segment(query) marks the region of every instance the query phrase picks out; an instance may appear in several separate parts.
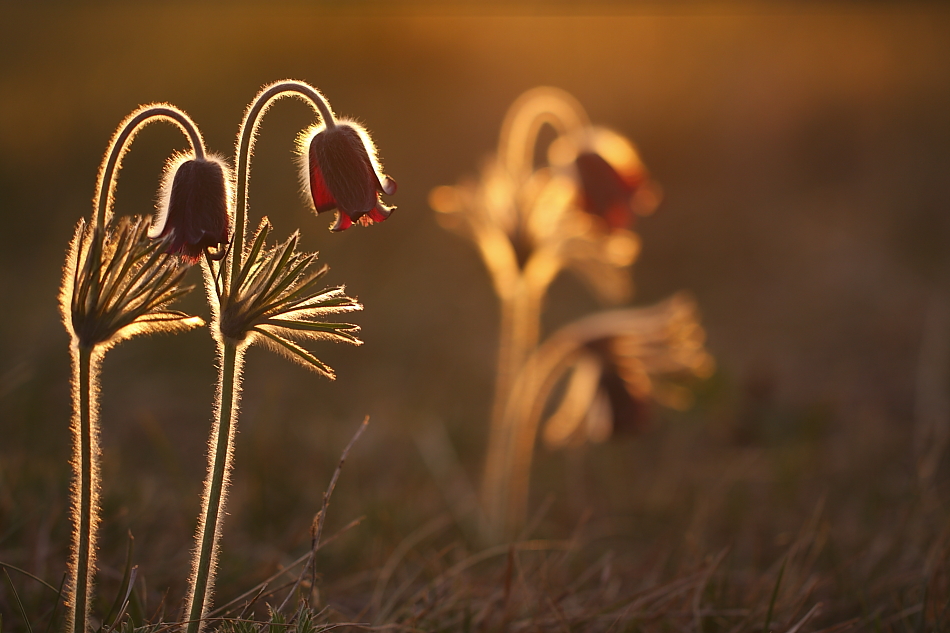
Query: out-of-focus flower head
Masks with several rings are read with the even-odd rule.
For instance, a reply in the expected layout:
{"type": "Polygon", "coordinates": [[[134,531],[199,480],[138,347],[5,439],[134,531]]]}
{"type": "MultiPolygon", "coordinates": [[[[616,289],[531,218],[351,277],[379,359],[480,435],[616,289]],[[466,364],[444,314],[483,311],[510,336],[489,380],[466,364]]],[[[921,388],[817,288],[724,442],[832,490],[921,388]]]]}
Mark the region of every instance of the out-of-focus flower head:
{"type": "Polygon", "coordinates": [[[497,153],[486,162],[479,179],[433,189],[429,200],[442,226],[465,234],[479,246],[500,295],[522,276],[537,288],[544,288],[566,267],[579,275],[605,302],[616,303],[628,299],[632,290],[628,267],[636,260],[640,247],[639,237],[631,230],[635,216],[651,213],[659,202],[659,188],[650,178],[633,145],[623,137],[606,129],[591,126],[581,105],[567,93],[553,88],[536,88],[519,97],[506,116],[497,153]],[[539,132],[546,125],[550,125],[558,135],[549,147],[547,164],[537,165],[534,159],[539,132]]]}
{"type": "Polygon", "coordinates": [[[356,221],[365,226],[386,220],[394,209],[380,200],[380,194],[393,195],[397,190],[396,182],[384,173],[378,159],[375,145],[366,130],[354,121],[338,120],[333,126],[317,125],[307,130],[300,137],[300,152],[303,183],[316,212],[337,211],[335,223],[331,226],[331,231],[344,231],[356,221]]]}
{"type": "Polygon", "coordinates": [[[167,244],[166,252],[177,254],[190,263],[196,263],[203,252],[213,259],[221,259],[225,253],[224,245],[229,244],[231,219],[230,208],[232,178],[228,166],[220,157],[209,155],[202,158],[188,158],[183,155],[175,155],[167,164],[156,217],[149,232],[149,238],[163,238],[167,244]]]}
{"type": "Polygon", "coordinates": [[[660,200],[660,187],[651,179],[634,146],[628,139],[608,129],[599,127],[587,127],[574,134],[562,136],[554,141],[549,149],[549,160],[552,166],[570,171],[575,175],[577,183],[577,202],[580,208],[601,220],[608,230],[629,229],[634,225],[636,217],[652,214],[660,200]]]}
{"type": "Polygon", "coordinates": [[[679,411],[692,405],[692,393],[679,383],[690,377],[708,377],[715,364],[704,347],[705,334],[699,323],[694,302],[685,295],[676,295],[670,299],[650,308],[627,309],[595,316],[568,327],[557,344],[539,350],[539,354],[553,354],[554,360],[539,392],[535,408],[543,407],[556,384],[566,377],[564,394],[557,408],[544,425],[543,438],[548,447],[560,447],[587,442],[602,442],[616,434],[641,431],[648,425],[653,402],[679,411]]]}

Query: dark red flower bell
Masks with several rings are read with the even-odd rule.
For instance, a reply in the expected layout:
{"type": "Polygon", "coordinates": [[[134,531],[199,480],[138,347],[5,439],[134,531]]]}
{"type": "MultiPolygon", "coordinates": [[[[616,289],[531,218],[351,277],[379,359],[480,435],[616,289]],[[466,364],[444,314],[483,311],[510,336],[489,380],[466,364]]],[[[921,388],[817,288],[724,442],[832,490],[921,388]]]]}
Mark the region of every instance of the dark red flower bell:
{"type": "Polygon", "coordinates": [[[578,196],[577,203],[582,210],[601,219],[609,231],[631,229],[637,216],[644,216],[652,213],[660,201],[661,193],[659,186],[651,178],[636,149],[628,139],[608,129],[596,127],[591,127],[574,134],[557,139],[549,148],[549,159],[552,165],[560,169],[565,169],[576,177],[578,196]]]}
{"type": "Polygon", "coordinates": [[[602,364],[602,371],[599,382],[599,389],[609,404],[611,423],[611,435],[626,433],[634,434],[644,431],[648,427],[651,415],[651,403],[647,393],[643,393],[636,381],[632,382],[624,377],[620,362],[611,349],[611,339],[602,339],[588,344],[588,348],[600,357],[602,364]]]}
{"type": "Polygon", "coordinates": [[[582,204],[586,211],[603,219],[611,230],[630,228],[635,216],[633,204],[635,194],[644,181],[645,175],[641,169],[622,174],[618,171],[599,154],[592,152],[585,152],[578,155],[575,162],[581,186],[582,204]]]}
{"type": "Polygon", "coordinates": [[[375,146],[366,131],[356,123],[340,121],[331,127],[324,127],[312,135],[307,152],[307,182],[314,207],[318,214],[330,210],[337,210],[336,220],[331,227],[332,232],[348,229],[355,221],[365,226],[381,221],[389,217],[394,208],[386,205],[379,198],[380,193],[391,195],[396,192],[396,182],[383,173],[376,156],[375,146]]]}
{"type": "Polygon", "coordinates": [[[220,160],[214,157],[203,157],[172,163],[168,170],[158,215],[149,233],[151,238],[166,238],[168,242],[167,252],[181,255],[183,259],[196,263],[203,252],[207,252],[212,259],[220,259],[225,253],[223,246],[229,242],[230,217],[229,212],[229,179],[227,166],[220,160]]]}

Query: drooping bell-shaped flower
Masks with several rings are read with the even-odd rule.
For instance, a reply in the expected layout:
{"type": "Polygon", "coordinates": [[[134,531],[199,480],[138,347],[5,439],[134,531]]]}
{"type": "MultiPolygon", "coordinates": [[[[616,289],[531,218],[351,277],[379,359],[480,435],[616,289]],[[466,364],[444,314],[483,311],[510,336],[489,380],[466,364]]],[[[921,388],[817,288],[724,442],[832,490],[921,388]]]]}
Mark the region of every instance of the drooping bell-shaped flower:
{"type": "Polygon", "coordinates": [[[167,167],[157,216],[149,233],[150,238],[166,238],[168,242],[167,252],[181,255],[183,259],[195,263],[205,251],[213,259],[221,259],[225,253],[223,246],[229,242],[230,218],[229,208],[231,179],[228,167],[221,159],[211,156],[183,160],[179,157],[173,158],[167,167]]]}
{"type": "Polygon", "coordinates": [[[625,177],[615,169],[601,155],[591,152],[578,154],[575,164],[581,185],[583,207],[590,213],[603,219],[610,229],[628,228],[632,224],[634,213],[631,205],[633,196],[642,181],[642,175],[634,173],[625,177]]]}
{"type": "Polygon", "coordinates": [[[337,217],[330,230],[339,231],[347,229],[355,222],[367,225],[387,219],[395,207],[386,206],[379,198],[380,192],[390,196],[396,192],[396,182],[383,173],[376,155],[376,148],[367,132],[358,124],[348,121],[338,121],[330,127],[322,126],[312,128],[305,136],[306,154],[302,153],[306,175],[303,179],[309,190],[309,195],[317,214],[331,210],[337,210],[337,217]]]}
{"type": "Polygon", "coordinates": [[[654,211],[659,201],[659,187],[652,181],[633,144],[622,136],[608,129],[592,127],[572,137],[551,145],[550,156],[553,164],[572,167],[578,181],[578,204],[584,211],[603,220],[608,230],[612,231],[631,228],[637,216],[648,215],[654,211]]]}
{"type": "Polygon", "coordinates": [[[590,316],[566,326],[552,336],[535,354],[537,365],[551,367],[551,373],[537,379],[541,389],[533,394],[535,415],[540,415],[559,381],[566,379],[559,405],[544,424],[543,439],[549,447],[556,448],[584,442],[602,442],[614,435],[639,432],[648,426],[653,402],[677,410],[689,408],[693,396],[682,382],[710,376],[715,363],[704,347],[705,333],[700,325],[695,303],[688,295],[679,294],[651,307],[622,309],[590,316]]]}
{"type": "Polygon", "coordinates": [[[544,440],[551,447],[560,447],[589,441],[599,443],[616,434],[627,432],[639,432],[645,428],[650,417],[651,401],[651,383],[639,363],[633,365],[618,358],[612,349],[610,338],[590,342],[583,346],[575,361],[560,405],[545,425],[544,440]]]}

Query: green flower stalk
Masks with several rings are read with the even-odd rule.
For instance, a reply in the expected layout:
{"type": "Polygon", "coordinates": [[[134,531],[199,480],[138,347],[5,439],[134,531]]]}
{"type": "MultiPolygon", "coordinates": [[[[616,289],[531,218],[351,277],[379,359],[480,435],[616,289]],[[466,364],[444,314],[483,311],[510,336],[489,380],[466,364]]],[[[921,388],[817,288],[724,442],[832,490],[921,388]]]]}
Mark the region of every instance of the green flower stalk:
{"type": "Polygon", "coordinates": [[[317,213],[336,209],[336,219],[331,229],[340,232],[354,223],[366,225],[385,220],[393,210],[379,200],[379,193],[395,193],[395,182],[383,174],[367,132],[354,123],[336,119],[324,97],[315,88],[303,82],[287,80],[264,87],[247,109],[238,137],[236,160],[235,230],[229,249],[221,262],[205,257],[205,279],[213,314],[211,327],[217,344],[220,370],[214,418],[209,445],[209,462],[186,609],[188,633],[200,632],[210,608],[223,514],[233,456],[233,440],[238,420],[244,352],[250,344],[259,343],[332,380],[334,371],[299,343],[317,340],[335,340],[361,345],[356,324],[323,322],[324,316],[363,309],[357,301],[345,295],[343,287],[317,288],[328,267],[316,265],[317,254],[297,252],[298,234],[277,245],[266,246],[271,227],[265,217],[250,242],[245,239],[250,161],[261,117],[276,100],[290,95],[305,100],[322,120],[299,137],[305,187],[317,213]]]}
{"type": "Polygon", "coordinates": [[[69,609],[66,627],[68,633],[84,633],[89,627],[89,613],[95,567],[96,533],[98,524],[99,454],[98,403],[100,390],[99,370],[104,353],[112,346],[135,335],[186,330],[203,324],[202,319],[166,308],[169,303],[191,289],[179,286],[185,272],[167,252],[168,239],[154,241],[147,238],[151,222],[142,218],[112,219],[111,215],[116,179],[123,157],[136,133],[146,124],[160,120],[172,122],[186,134],[196,159],[205,156],[203,141],[197,127],[185,113],[166,103],[141,107],[123,121],[113,138],[100,169],[92,224],[80,221],[68,251],[60,297],[61,311],[65,325],[71,336],[73,414],[71,428],[74,440],[73,466],[75,475],[71,491],[73,499],[73,528],[67,595],[69,609]]]}

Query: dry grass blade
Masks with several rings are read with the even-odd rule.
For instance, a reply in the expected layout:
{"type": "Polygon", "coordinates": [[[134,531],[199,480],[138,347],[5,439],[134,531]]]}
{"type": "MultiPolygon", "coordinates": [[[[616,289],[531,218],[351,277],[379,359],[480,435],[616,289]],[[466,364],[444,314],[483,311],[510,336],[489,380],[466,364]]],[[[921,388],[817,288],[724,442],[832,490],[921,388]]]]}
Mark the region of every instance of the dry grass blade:
{"type": "Polygon", "coordinates": [[[724,548],[716,557],[705,573],[702,579],[697,585],[693,600],[694,624],[697,631],[703,631],[703,615],[701,609],[702,596],[710,579],[725,557],[729,550],[724,548]]]}
{"type": "Polygon", "coordinates": [[[5,568],[7,567],[3,567],[3,572],[14,598],[15,603],[29,633],[32,633],[32,627],[19,595],[13,582],[5,568]]]}
{"type": "Polygon", "coordinates": [[[111,633],[116,630],[116,627],[120,625],[124,617],[129,606],[129,602],[138,571],[138,567],[136,566],[131,569],[130,579],[125,588],[125,594],[118,613],[112,625],[106,629],[106,633],[111,633]]]}
{"type": "MultiPolygon", "coordinates": [[[[276,572],[247,591],[210,612],[208,616],[215,616],[227,612],[238,603],[243,600],[256,593],[260,596],[269,584],[281,576],[288,573],[296,567],[310,558],[310,551],[304,554],[286,566],[276,572]]],[[[359,517],[348,524],[318,546],[318,551],[331,543],[347,532],[361,523],[365,517],[359,517]]]]}
{"type": "Polygon", "coordinates": [[[118,622],[121,616],[113,617],[122,607],[124,601],[127,600],[132,588],[134,581],[132,559],[133,561],[134,543],[134,539],[130,531],[128,534],[128,540],[125,565],[121,585],[112,606],[103,621],[106,622],[113,621],[112,627],[114,628],[118,622]]]}
{"type": "Polygon", "coordinates": [[[764,626],[763,631],[768,632],[771,622],[776,601],[783,577],[788,558],[782,560],[783,561],[779,570],[777,578],[769,603],[764,626]]]}
{"type": "Polygon", "coordinates": [[[815,615],[820,612],[822,605],[820,602],[814,605],[799,622],[789,629],[787,633],[796,633],[815,615]]]}
{"type": "Polygon", "coordinates": [[[369,416],[366,416],[351,439],[342,452],[339,462],[332,476],[327,489],[323,496],[323,505],[315,517],[313,531],[312,546],[306,563],[292,589],[284,599],[278,608],[278,612],[282,611],[289,599],[297,590],[307,570],[310,566],[316,553],[319,548],[325,523],[326,514],[328,510],[330,500],[347,457],[350,451],[368,426],[369,416]]]}
{"type": "Polygon", "coordinates": [[[11,564],[0,561],[0,568],[11,569],[32,579],[54,592],[58,590],[47,582],[31,573],[11,564]]]}
{"type": "Polygon", "coordinates": [[[380,571],[371,601],[371,607],[377,614],[380,612],[383,595],[387,584],[395,571],[399,563],[408,552],[425,539],[450,525],[453,519],[449,516],[443,515],[429,522],[416,530],[400,542],[380,571]]]}

